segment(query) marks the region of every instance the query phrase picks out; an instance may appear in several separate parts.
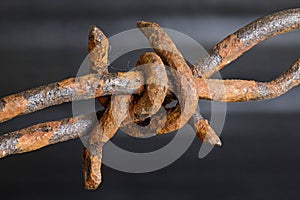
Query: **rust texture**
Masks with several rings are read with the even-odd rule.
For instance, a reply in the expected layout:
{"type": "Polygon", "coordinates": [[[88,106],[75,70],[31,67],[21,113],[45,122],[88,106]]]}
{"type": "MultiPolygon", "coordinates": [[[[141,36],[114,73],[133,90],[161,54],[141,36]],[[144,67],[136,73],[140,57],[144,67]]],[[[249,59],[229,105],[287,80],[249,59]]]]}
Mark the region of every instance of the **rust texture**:
{"type": "Polygon", "coordinates": [[[82,162],[83,174],[84,181],[85,187],[88,190],[96,190],[99,186],[102,180],[101,169],[102,161],[102,147],[100,147],[97,152],[97,154],[90,154],[90,153],[85,147],[83,150],[82,162]]]}
{"type": "Polygon", "coordinates": [[[126,133],[134,137],[142,137],[154,135],[156,134],[156,128],[159,126],[162,126],[159,121],[154,121],[157,123],[153,126],[155,129],[150,129],[149,124],[145,125],[148,119],[152,121],[150,117],[158,112],[162,105],[164,101],[168,88],[168,77],[163,63],[159,56],[152,52],[148,52],[141,55],[138,60],[136,65],[138,70],[143,71],[146,80],[144,92],[141,94],[140,98],[136,98],[134,102],[132,102],[129,108],[129,112],[127,118],[123,121],[122,126],[123,126],[122,130],[126,133]],[[139,125],[143,124],[143,126],[139,125]]]}
{"type": "Polygon", "coordinates": [[[88,48],[89,56],[88,54],[89,62],[89,66],[91,71],[95,73],[102,74],[108,74],[108,57],[109,43],[107,38],[103,32],[97,27],[93,25],[90,28],[88,36],[88,48]]]}
{"type": "Polygon", "coordinates": [[[130,94],[142,92],[144,81],[143,74],[137,71],[125,72],[119,72],[107,75],[89,74],[81,77],[68,79],[55,83],[29,90],[0,99],[2,105],[0,108],[0,123],[11,119],[17,116],[30,113],[52,106],[73,101],[91,99],[100,96],[115,94],[130,94]]]}
{"type": "MultiPolygon", "coordinates": [[[[84,115],[73,118],[61,120],[62,121],[44,123],[36,125],[17,131],[5,134],[0,136],[0,157],[4,157],[12,154],[23,153],[36,150],[49,145],[70,140],[86,134],[90,130],[92,129],[94,123],[92,119],[93,114],[88,115],[84,115]],[[47,131],[52,130],[53,134],[48,142],[37,145],[40,139],[39,136],[42,131],[47,131]],[[32,138],[24,144],[19,141],[26,141],[18,139],[22,136],[25,138],[32,138]],[[22,148],[15,148],[18,146],[24,147],[22,148]],[[53,128],[54,124],[56,128],[53,128]],[[28,148],[29,145],[32,148],[28,148]],[[54,129],[57,130],[53,132],[54,129]]],[[[300,79],[300,58],[292,67],[276,79],[266,83],[251,81],[228,80],[229,88],[224,86],[233,92],[226,92],[227,98],[237,97],[233,101],[261,100],[262,99],[274,98],[283,94],[293,87],[299,85],[300,79]],[[242,94],[235,96],[235,93],[238,93],[242,91],[242,94]]],[[[212,95],[216,95],[219,100],[224,100],[223,93],[213,92],[216,90],[211,90],[213,91],[212,95]]],[[[196,123],[198,120],[191,119],[188,123],[196,123]]],[[[201,120],[204,118],[197,116],[205,125],[205,120],[201,120]]],[[[205,126],[201,125],[202,129],[198,129],[202,131],[205,126]]],[[[200,131],[197,135],[203,135],[200,131]]],[[[209,84],[213,84],[214,80],[209,84]]],[[[218,85],[213,88],[218,88],[218,85]]]]}
{"type": "Polygon", "coordinates": [[[193,67],[193,72],[199,77],[209,78],[214,72],[218,71],[235,60],[239,57],[244,53],[259,43],[267,39],[276,35],[292,31],[293,30],[298,30],[300,27],[300,8],[291,9],[282,11],[262,17],[243,27],[237,31],[227,37],[215,46],[209,50],[209,58],[199,60],[193,67]]]}
{"type": "MultiPolygon", "coordinates": [[[[95,113],[85,115],[81,115],[73,118],[67,118],[59,121],[47,122],[39,124],[26,128],[16,131],[11,132],[0,136],[0,158],[10,155],[15,154],[24,153],[36,150],[49,145],[74,139],[85,135],[89,133],[96,122],[94,119],[95,113]]],[[[100,111],[99,113],[100,117],[102,114],[100,111]]]]}
{"type": "Polygon", "coordinates": [[[127,72],[109,73],[108,68],[108,55],[109,43],[107,37],[95,25],[89,29],[88,44],[90,73],[81,77],[68,79],[15,94],[0,99],[0,123],[7,121],[21,115],[31,113],[52,106],[72,101],[83,100],[95,98],[104,106],[104,110],[96,113],[87,114],[56,121],[42,123],[23,129],[0,135],[0,158],[10,155],[33,151],[49,145],[70,140],[83,136],[87,137],[87,148],[83,149],[82,161],[84,182],[86,189],[93,190],[98,188],[102,180],[101,171],[102,149],[106,142],[112,138],[120,127],[127,133],[136,137],[144,137],[148,135],[163,134],[177,130],[187,123],[191,125],[202,142],[220,146],[222,142],[209,123],[196,110],[199,99],[226,102],[237,102],[275,98],[285,93],[300,83],[300,58],[295,62],[288,70],[275,79],[269,82],[262,82],[251,80],[226,80],[208,79],[212,74],[230,63],[257,44],[273,36],[300,28],[300,8],[279,12],[263,17],[247,25],[224,39],[209,51],[209,57],[200,60],[192,66],[188,65],[182,55],[166,32],[157,23],[141,21],[137,22],[138,27],[148,40],[154,51],[141,55],[136,65],[136,70],[127,72]],[[178,101],[174,107],[167,107],[172,101],[178,101]]]}
{"type": "MultiPolygon", "coordinates": [[[[191,80],[192,89],[196,91],[198,94],[202,95],[199,85],[196,84],[196,79],[195,79],[189,66],[186,62],[184,58],[171,39],[158,24],[151,22],[138,21],[137,25],[147,38],[151,46],[154,50],[165,62],[167,64],[178,72],[185,77],[188,77],[189,80],[191,80]]],[[[198,131],[201,129],[198,127],[206,127],[207,133],[207,137],[211,137],[211,139],[206,139],[205,141],[209,141],[210,144],[215,145],[222,145],[220,140],[208,123],[206,123],[207,120],[203,119],[200,113],[196,112],[194,107],[197,106],[198,102],[197,100],[196,105],[194,105],[193,96],[189,91],[185,92],[180,89],[185,88],[178,80],[181,80],[177,78],[176,80],[177,88],[178,96],[184,100],[190,100],[185,102],[191,105],[191,110],[188,110],[189,113],[193,113],[192,110],[194,111],[194,115],[186,117],[189,119],[192,118],[193,123],[190,123],[194,129],[197,133],[197,136],[199,136],[198,131]],[[214,141],[216,143],[210,143],[214,141]]],[[[174,110],[174,111],[178,112],[181,105],[183,104],[179,103],[174,110]]],[[[204,141],[205,136],[203,137],[204,132],[202,132],[202,137],[197,137],[202,141],[204,141]]]]}
{"type": "MultiPolygon", "coordinates": [[[[84,149],[83,154],[83,173],[85,181],[85,185],[86,189],[94,190],[98,188],[101,182],[101,168],[102,148],[105,143],[112,138],[120,127],[125,118],[129,119],[129,105],[132,100],[131,95],[118,95],[116,96],[112,96],[111,101],[107,106],[103,115],[99,121],[97,126],[95,126],[89,137],[88,144],[88,149],[84,149]]],[[[146,87],[142,96],[132,107],[133,118],[137,118],[141,120],[141,117],[146,118],[157,112],[163,102],[167,88],[167,83],[168,81],[166,72],[164,70],[164,66],[158,55],[150,52],[142,55],[137,63],[138,69],[141,68],[146,80],[146,87]],[[149,66],[141,67],[144,64],[149,66]]],[[[101,43],[101,39],[107,40],[104,34],[96,27],[92,26],[89,32],[89,52],[90,68],[97,72],[99,74],[109,74],[107,67],[108,42],[101,43]],[[94,50],[96,50],[97,54],[94,54],[94,50]],[[94,41],[95,37],[98,40],[94,41]]],[[[103,97],[102,98],[98,98],[100,103],[103,97]]]]}
{"type": "MultiPolygon", "coordinates": [[[[177,70],[175,71],[170,70],[174,77],[179,74],[175,79],[176,90],[179,102],[173,110],[169,109],[169,115],[165,123],[167,127],[167,132],[173,131],[173,128],[177,129],[184,125],[189,118],[191,117],[191,113],[195,112],[198,103],[198,99],[196,94],[197,90],[196,86],[193,80],[189,78],[193,75],[190,70],[183,57],[167,34],[162,30],[158,24],[152,22],[139,21],[137,24],[138,28],[142,31],[148,40],[151,46],[154,50],[163,60],[167,64],[173,69],[177,70]],[[186,110],[186,113],[181,111],[186,110]],[[184,77],[180,77],[181,74],[184,77]],[[171,121],[168,124],[168,120],[171,121]],[[184,115],[188,114],[188,116],[184,115]]],[[[160,119],[157,120],[160,121],[160,119]]]]}
{"type": "MultiPolygon", "coordinates": [[[[89,56],[88,54],[89,62],[89,68],[91,72],[92,73],[105,74],[105,75],[109,74],[108,67],[108,57],[109,43],[107,38],[103,32],[97,27],[93,25],[90,28],[88,36],[88,48],[89,56]]],[[[110,96],[106,96],[104,97],[99,97],[95,98],[99,101],[99,103],[105,107],[106,107],[110,99],[110,96]]]]}
{"type": "Polygon", "coordinates": [[[220,139],[213,129],[210,125],[208,121],[209,120],[204,119],[200,113],[196,112],[197,113],[194,113],[192,118],[189,121],[189,123],[193,128],[197,136],[202,142],[207,143],[212,145],[221,146],[222,144],[220,139]]]}
{"type": "MultiPolygon", "coordinates": [[[[95,26],[91,26],[89,32],[88,36],[89,68],[92,73],[105,74],[109,74],[108,67],[108,55],[109,43],[107,38],[101,30],[95,26]]],[[[97,147],[92,149],[83,148],[82,165],[83,169],[82,171],[84,180],[85,188],[88,190],[94,190],[98,188],[101,183],[102,179],[101,171],[102,157],[102,143],[99,143],[97,147]]],[[[106,108],[109,101],[109,97],[97,97],[96,99],[106,108]]]]}
{"type": "Polygon", "coordinates": [[[197,87],[202,89],[199,90],[199,95],[204,99],[223,102],[243,102],[257,100],[265,100],[275,98],[285,93],[294,87],[300,85],[300,59],[298,59],[288,70],[275,79],[269,82],[261,82],[250,80],[223,80],[205,79],[201,79],[197,78],[196,81],[197,87]]]}
{"type": "Polygon", "coordinates": [[[133,106],[133,111],[134,117],[141,121],[151,116],[156,113],[160,108],[163,102],[167,92],[168,86],[168,79],[167,74],[165,70],[163,62],[159,56],[152,52],[148,52],[142,55],[141,55],[137,63],[137,68],[142,70],[146,79],[144,92],[142,96],[133,106]]]}
{"type": "Polygon", "coordinates": [[[195,111],[198,104],[197,88],[195,82],[191,79],[192,73],[186,63],[183,57],[169,37],[159,26],[158,24],[152,22],[138,21],[137,24],[138,28],[142,31],[148,40],[151,46],[154,50],[162,59],[162,60],[174,70],[171,70],[172,75],[175,76],[175,82],[177,97],[179,102],[175,108],[167,110],[167,115],[166,119],[161,118],[157,116],[157,120],[153,120],[150,122],[157,122],[163,124],[163,127],[150,124],[150,127],[157,127],[156,132],[159,134],[165,133],[180,129],[189,119],[195,111]]]}

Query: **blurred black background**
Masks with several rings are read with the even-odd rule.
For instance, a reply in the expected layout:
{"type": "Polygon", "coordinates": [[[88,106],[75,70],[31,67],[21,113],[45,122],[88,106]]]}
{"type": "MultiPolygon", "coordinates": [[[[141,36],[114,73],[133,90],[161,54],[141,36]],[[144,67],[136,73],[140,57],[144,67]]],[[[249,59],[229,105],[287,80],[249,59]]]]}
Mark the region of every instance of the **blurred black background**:
{"type": "MultiPolygon", "coordinates": [[[[131,174],[120,172],[105,166],[103,168],[103,183],[98,191],[90,192],[84,190],[81,173],[81,157],[82,143],[77,140],[51,146],[32,153],[8,157],[0,160],[0,198],[47,199],[200,199],[299,199],[300,167],[299,129],[300,105],[300,89],[296,88],[277,99],[264,102],[256,102],[228,104],[227,116],[221,137],[224,144],[222,148],[215,148],[205,159],[198,159],[198,153],[201,143],[196,139],[191,147],[181,158],[171,165],[159,171],[143,174],[131,174]]],[[[109,36],[134,27],[137,20],[157,21],[161,26],[179,31],[188,35],[208,49],[229,34],[260,16],[285,9],[299,7],[299,2],[292,0],[241,1],[235,0],[211,0],[207,1],[187,0],[101,1],[55,0],[51,1],[29,0],[0,1],[0,96],[3,97],[27,89],[75,76],[80,65],[87,54],[87,32],[90,25],[94,24],[98,26],[109,36]]],[[[299,31],[274,37],[257,46],[222,71],[223,78],[237,78],[270,81],[285,70],[299,57],[300,48],[299,31]]],[[[66,104],[14,119],[0,125],[1,134],[41,122],[72,116],[71,104],[66,104]]],[[[173,134],[145,140],[132,138],[119,133],[113,140],[129,149],[140,151],[150,147],[155,148],[168,142],[173,134]]],[[[130,55],[122,59],[125,65],[135,62],[136,56],[130,55]]],[[[209,109],[204,108],[204,114],[209,116],[209,109]]]]}

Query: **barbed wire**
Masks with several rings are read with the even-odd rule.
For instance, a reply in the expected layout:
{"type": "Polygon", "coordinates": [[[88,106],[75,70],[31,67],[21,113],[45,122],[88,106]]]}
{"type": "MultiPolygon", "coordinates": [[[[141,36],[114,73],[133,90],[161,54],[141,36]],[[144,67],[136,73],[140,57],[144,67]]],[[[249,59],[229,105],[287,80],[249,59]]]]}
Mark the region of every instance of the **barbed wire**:
{"type": "Polygon", "coordinates": [[[56,121],[43,123],[19,130],[4,134],[0,136],[0,158],[10,155],[33,151],[49,145],[74,139],[89,134],[88,145],[83,151],[83,172],[86,189],[97,189],[101,182],[101,172],[102,146],[113,137],[121,126],[129,134],[136,137],[143,137],[148,134],[164,134],[180,129],[187,123],[192,126],[200,140],[206,143],[219,146],[223,143],[208,122],[196,109],[199,100],[203,99],[224,102],[237,102],[275,98],[283,94],[300,83],[300,58],[295,62],[288,70],[272,81],[268,82],[261,82],[250,80],[221,80],[209,78],[213,73],[220,70],[257,44],[273,36],[300,28],[300,8],[278,12],[261,18],[249,24],[227,37],[215,46],[209,50],[209,57],[202,58],[192,66],[188,65],[182,55],[166,32],[157,23],[140,21],[136,23],[138,27],[148,40],[150,45],[154,52],[148,52],[141,55],[136,65],[136,70],[126,72],[108,73],[108,59],[109,43],[107,38],[100,29],[95,26],[90,27],[88,40],[89,60],[90,73],[80,77],[67,79],[62,81],[32,89],[0,99],[0,123],[10,120],[18,116],[31,113],[52,106],[68,102],[96,98],[102,104],[105,109],[96,113],[85,114],[74,117],[56,121]],[[147,131],[137,128],[136,124],[142,124],[147,127],[147,131]],[[176,100],[176,105],[170,108],[165,105],[176,100]],[[167,111],[163,114],[159,113],[161,106],[167,111]],[[165,68],[164,63],[170,67],[170,72],[165,68]],[[97,121],[91,116],[97,115],[97,121]],[[177,95],[171,92],[176,91],[177,95]]]}

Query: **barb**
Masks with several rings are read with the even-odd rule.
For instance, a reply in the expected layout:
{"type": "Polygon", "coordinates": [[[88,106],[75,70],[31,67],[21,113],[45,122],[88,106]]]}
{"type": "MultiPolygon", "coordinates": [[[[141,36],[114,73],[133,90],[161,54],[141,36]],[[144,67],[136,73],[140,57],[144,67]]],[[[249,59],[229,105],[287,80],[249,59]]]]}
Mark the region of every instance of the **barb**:
{"type": "MultiPolygon", "coordinates": [[[[107,38],[101,30],[95,26],[91,26],[89,32],[88,38],[89,66],[90,71],[100,74],[109,74],[107,63],[108,63],[108,55],[109,43],[107,38]]],[[[83,148],[82,161],[82,165],[83,169],[82,171],[84,180],[85,188],[88,190],[94,190],[98,188],[101,183],[102,179],[101,169],[102,161],[102,148],[103,144],[99,141],[95,147],[91,149],[91,148],[87,149],[86,147],[83,148]]],[[[111,109],[108,105],[110,97],[98,97],[97,100],[107,109],[111,109]]],[[[105,117],[106,113],[101,117],[100,121],[105,117]]],[[[96,129],[93,127],[93,131],[96,129]]]]}

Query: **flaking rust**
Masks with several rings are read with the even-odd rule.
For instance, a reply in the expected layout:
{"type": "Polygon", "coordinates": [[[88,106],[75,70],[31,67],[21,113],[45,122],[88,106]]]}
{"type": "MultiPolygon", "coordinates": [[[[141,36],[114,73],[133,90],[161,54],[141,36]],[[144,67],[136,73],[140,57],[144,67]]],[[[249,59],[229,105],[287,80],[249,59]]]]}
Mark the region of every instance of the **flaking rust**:
{"type": "MultiPolygon", "coordinates": [[[[90,71],[99,74],[108,74],[108,55],[109,43],[107,38],[101,30],[95,26],[91,26],[89,32],[88,39],[89,65],[90,71]]],[[[82,170],[84,181],[85,188],[89,190],[94,190],[98,188],[102,180],[101,168],[102,162],[102,147],[103,145],[101,141],[96,141],[96,146],[90,149],[91,143],[87,143],[89,148],[83,147],[82,164],[83,170],[82,170]]],[[[110,96],[105,97],[97,97],[98,102],[106,108],[106,112],[101,118],[105,118],[105,116],[110,107],[109,100],[110,102],[110,96]]],[[[96,122],[93,127],[92,132],[96,131],[95,130],[95,126],[98,124],[96,122]]]]}
{"type": "Polygon", "coordinates": [[[0,135],[0,158],[10,155],[33,151],[49,145],[70,140],[83,136],[88,136],[87,148],[83,148],[82,163],[85,188],[91,190],[97,189],[102,181],[101,169],[102,161],[102,147],[114,136],[118,129],[122,128],[125,132],[135,137],[143,137],[149,135],[163,134],[177,130],[187,123],[191,125],[202,142],[220,146],[221,140],[210,125],[196,110],[199,99],[226,102],[242,102],[275,98],[285,93],[294,87],[300,85],[300,58],[295,62],[288,70],[275,79],[269,82],[260,82],[252,80],[218,80],[209,78],[213,73],[221,69],[261,42],[271,37],[300,28],[300,8],[278,12],[261,18],[243,27],[226,38],[209,50],[209,57],[200,59],[193,66],[189,66],[182,55],[166,32],[157,23],[141,21],[137,22],[138,27],[148,40],[154,52],[148,52],[140,56],[134,71],[125,72],[109,73],[108,68],[108,53],[109,45],[107,37],[98,27],[92,26],[89,31],[88,44],[90,73],[77,78],[71,78],[8,96],[0,99],[0,123],[14,118],[21,115],[28,114],[49,107],[72,101],[96,98],[105,109],[96,113],[86,114],[51,122],[45,122],[23,129],[0,135]],[[167,105],[175,100],[179,101],[176,106],[169,108],[167,105]],[[166,115],[159,112],[162,108],[166,110],[166,115]],[[169,75],[164,64],[170,67],[169,75]],[[171,91],[176,91],[176,95],[171,91]]]}
{"type": "Polygon", "coordinates": [[[300,29],[300,8],[291,9],[282,11],[269,15],[260,18],[243,27],[234,33],[228,36],[208,51],[210,56],[208,59],[200,60],[192,67],[193,73],[199,77],[203,77],[208,78],[215,72],[221,69],[226,66],[230,63],[235,60],[253,47],[259,43],[271,37],[281,34],[300,29]]]}

